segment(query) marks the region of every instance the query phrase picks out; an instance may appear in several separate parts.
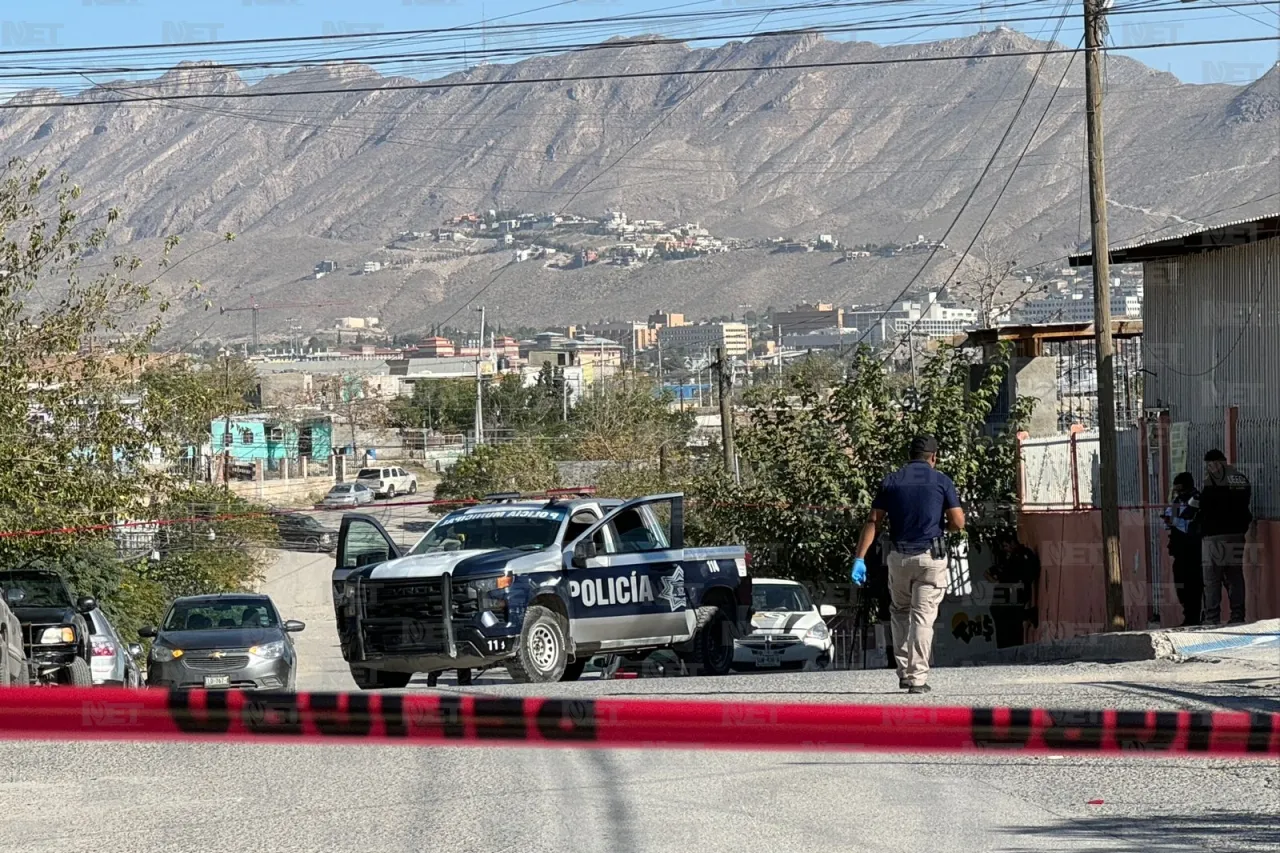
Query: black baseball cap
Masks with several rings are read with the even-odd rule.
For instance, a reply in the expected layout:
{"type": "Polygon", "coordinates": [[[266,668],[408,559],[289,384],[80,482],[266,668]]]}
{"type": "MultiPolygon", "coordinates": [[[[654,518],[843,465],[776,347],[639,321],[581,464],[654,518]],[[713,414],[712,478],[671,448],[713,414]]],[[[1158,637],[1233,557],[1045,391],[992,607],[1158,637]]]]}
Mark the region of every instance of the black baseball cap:
{"type": "Polygon", "coordinates": [[[910,447],[910,454],[913,456],[924,454],[936,454],[938,450],[938,445],[935,436],[925,434],[917,436],[912,440],[910,447]]]}
{"type": "Polygon", "coordinates": [[[1177,486],[1186,486],[1193,489],[1195,484],[1193,475],[1189,472],[1181,472],[1173,479],[1173,484],[1177,486]]]}
{"type": "Polygon", "coordinates": [[[1223,452],[1218,449],[1211,449],[1205,454],[1204,459],[1205,462],[1225,462],[1226,458],[1223,452]]]}

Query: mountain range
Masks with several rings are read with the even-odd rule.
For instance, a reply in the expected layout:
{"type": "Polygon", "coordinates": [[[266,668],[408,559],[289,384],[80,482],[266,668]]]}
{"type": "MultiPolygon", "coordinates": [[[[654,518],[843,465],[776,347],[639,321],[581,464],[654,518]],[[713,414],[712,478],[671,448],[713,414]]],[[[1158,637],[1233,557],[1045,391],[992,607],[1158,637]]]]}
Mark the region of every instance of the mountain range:
{"type": "MultiPolygon", "coordinates": [[[[644,316],[658,308],[709,316],[815,299],[867,304],[972,274],[965,263],[952,277],[959,251],[975,237],[1023,266],[1052,262],[1088,243],[1089,217],[1084,150],[1083,58],[1059,45],[1002,28],[959,39],[891,47],[804,34],[730,43],[713,49],[619,40],[590,50],[472,68],[428,84],[354,64],[319,65],[250,82],[212,63],[186,63],[151,81],[103,82],[73,98],[91,104],[59,106],[66,96],[40,89],[17,93],[0,112],[0,142],[9,154],[68,173],[83,189],[88,216],[119,208],[113,243],[152,258],[170,234],[183,238],[167,287],[178,293],[190,275],[205,283],[201,295],[177,301],[164,334],[173,342],[247,336],[247,314],[217,311],[261,302],[265,339],[284,330],[287,317],[309,332],[345,315],[378,315],[393,332],[476,323],[468,309],[483,302],[496,320],[509,326],[644,316]],[[749,239],[835,235],[846,245],[940,239],[964,209],[928,271],[916,255],[843,264],[827,253],[777,255],[758,248],[691,260],[567,271],[532,262],[515,264],[506,250],[353,276],[365,259],[388,258],[387,244],[401,231],[429,231],[451,215],[492,208],[599,215],[620,208],[634,218],[698,223],[719,236],[749,239]],[[309,274],[320,259],[335,259],[345,269],[316,281],[309,274]],[[110,103],[139,95],[204,94],[208,98],[110,103]]],[[[1280,209],[1280,67],[1247,86],[1186,83],[1125,56],[1106,59],[1105,128],[1112,241],[1153,233],[1164,234],[1280,209]]]]}

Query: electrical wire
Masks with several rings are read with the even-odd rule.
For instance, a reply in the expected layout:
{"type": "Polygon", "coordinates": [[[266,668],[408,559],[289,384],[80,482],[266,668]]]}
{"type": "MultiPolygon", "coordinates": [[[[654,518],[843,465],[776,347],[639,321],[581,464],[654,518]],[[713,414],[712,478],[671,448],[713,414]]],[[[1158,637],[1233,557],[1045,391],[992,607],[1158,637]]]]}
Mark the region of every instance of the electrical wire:
{"type": "MultiPolygon", "coordinates": [[[[357,86],[261,91],[155,94],[113,99],[87,98],[40,103],[0,103],[0,111],[35,109],[61,109],[84,106],[125,105],[164,101],[213,100],[232,101],[328,94],[348,95],[361,93],[407,91],[430,91],[469,88],[483,88],[554,83],[644,79],[689,76],[882,66],[1023,57],[1039,57],[1075,53],[1073,48],[1047,48],[1047,49],[851,60],[819,61],[783,64],[640,71],[438,82],[392,83],[374,86],[357,86]]],[[[1243,44],[1280,41],[1280,34],[1263,36],[1156,42],[1119,47],[1107,46],[1099,49],[1106,51],[1130,51],[1178,47],[1243,44]]]]}

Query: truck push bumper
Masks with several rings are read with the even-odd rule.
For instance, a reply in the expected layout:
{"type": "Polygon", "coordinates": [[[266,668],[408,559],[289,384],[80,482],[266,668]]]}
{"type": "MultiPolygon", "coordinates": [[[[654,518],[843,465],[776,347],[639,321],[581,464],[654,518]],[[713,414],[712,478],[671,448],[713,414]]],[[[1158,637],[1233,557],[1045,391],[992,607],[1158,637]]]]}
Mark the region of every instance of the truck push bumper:
{"type": "Polygon", "coordinates": [[[503,635],[504,624],[479,612],[465,585],[454,583],[450,574],[429,578],[383,580],[360,578],[355,581],[354,598],[355,612],[352,626],[349,662],[369,663],[384,671],[425,672],[456,668],[480,668],[494,664],[509,656],[519,635],[503,635]],[[488,631],[483,625],[486,621],[493,622],[488,631]]]}

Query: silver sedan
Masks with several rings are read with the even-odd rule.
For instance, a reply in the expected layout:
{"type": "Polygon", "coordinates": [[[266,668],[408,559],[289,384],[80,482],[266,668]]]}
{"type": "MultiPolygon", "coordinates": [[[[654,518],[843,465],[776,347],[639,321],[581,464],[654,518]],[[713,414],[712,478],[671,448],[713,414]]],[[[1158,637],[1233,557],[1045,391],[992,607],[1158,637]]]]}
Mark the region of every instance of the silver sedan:
{"type": "Polygon", "coordinates": [[[373,491],[361,483],[340,483],[333,486],[322,501],[320,506],[329,507],[349,507],[373,504],[375,495],[373,491]]]}

